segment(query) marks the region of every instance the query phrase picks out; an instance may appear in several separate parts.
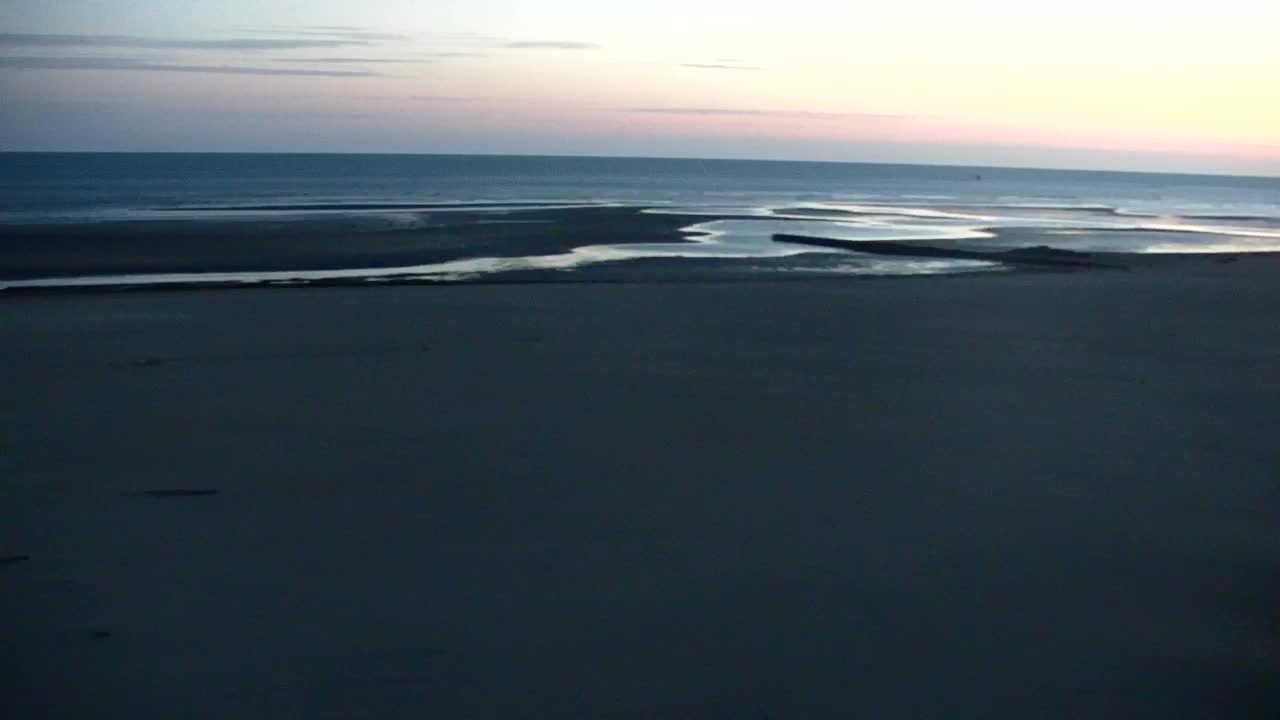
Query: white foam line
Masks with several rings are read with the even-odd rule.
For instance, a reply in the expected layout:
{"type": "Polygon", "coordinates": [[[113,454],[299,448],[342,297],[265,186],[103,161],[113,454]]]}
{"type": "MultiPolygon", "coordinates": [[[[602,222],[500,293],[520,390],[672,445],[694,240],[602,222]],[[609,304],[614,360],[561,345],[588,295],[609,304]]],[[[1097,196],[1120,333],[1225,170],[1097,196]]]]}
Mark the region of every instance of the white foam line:
{"type": "Polygon", "coordinates": [[[872,259],[858,265],[838,265],[825,268],[808,268],[792,272],[807,272],[866,275],[930,275],[1008,270],[1009,266],[1002,263],[991,261],[960,259],[914,260],[906,259],[896,260],[872,259]]]}
{"type": "MultiPolygon", "coordinates": [[[[1162,222],[1154,216],[1121,209],[1116,209],[1116,213],[1133,219],[1150,218],[1158,222],[1117,222],[1113,221],[996,215],[982,215],[876,203],[852,204],[807,203],[800,206],[814,209],[873,213],[882,215],[931,219],[948,219],[976,221],[1000,227],[1020,227],[1030,225],[1059,229],[1100,230],[1146,230],[1224,235],[1253,238],[1280,239],[1280,231],[1227,225],[1209,225],[1178,222],[1162,222]]],[[[1003,207],[1050,210],[1093,210],[1106,211],[1112,209],[1102,205],[1083,205],[1016,204],[1008,203],[1003,207]]],[[[893,224],[852,216],[837,221],[889,227],[893,224]]],[[[831,220],[826,218],[775,212],[771,210],[773,218],[786,219],[831,220]]]]}
{"type": "Polygon", "coordinates": [[[1241,254],[1265,252],[1280,252],[1280,245],[1272,246],[1265,245],[1261,246],[1235,243],[1223,243],[1211,245],[1195,245],[1157,244],[1148,246],[1140,252],[1147,254],[1241,254]]]}
{"type": "Polygon", "coordinates": [[[1176,223],[1144,223],[1140,227],[1153,230],[1224,235],[1239,237],[1271,239],[1280,240],[1280,231],[1229,226],[1199,225],[1176,223]]]}
{"type": "Polygon", "coordinates": [[[673,206],[669,207],[645,207],[639,211],[643,214],[689,216],[723,216],[732,215],[737,216],[770,217],[770,209],[766,207],[746,206],[737,207],[725,206],[673,206]]]}

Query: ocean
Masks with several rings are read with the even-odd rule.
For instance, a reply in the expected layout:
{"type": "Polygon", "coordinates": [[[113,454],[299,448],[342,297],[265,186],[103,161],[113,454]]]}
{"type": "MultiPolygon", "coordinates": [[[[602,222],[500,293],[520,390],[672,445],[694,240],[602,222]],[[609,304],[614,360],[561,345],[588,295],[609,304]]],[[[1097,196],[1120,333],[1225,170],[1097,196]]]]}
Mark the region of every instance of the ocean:
{"type": "Polygon", "coordinates": [[[572,281],[792,274],[879,275],[928,274],[999,270],[1002,262],[973,260],[892,258],[775,242],[774,234],[787,233],[858,242],[915,242],[971,248],[1051,247],[1091,253],[1236,253],[1280,250],[1280,178],[839,163],[670,159],[432,155],[160,154],[7,153],[0,156],[0,288],[189,283],[298,283],[341,280],[500,281],[506,278],[572,281]]]}

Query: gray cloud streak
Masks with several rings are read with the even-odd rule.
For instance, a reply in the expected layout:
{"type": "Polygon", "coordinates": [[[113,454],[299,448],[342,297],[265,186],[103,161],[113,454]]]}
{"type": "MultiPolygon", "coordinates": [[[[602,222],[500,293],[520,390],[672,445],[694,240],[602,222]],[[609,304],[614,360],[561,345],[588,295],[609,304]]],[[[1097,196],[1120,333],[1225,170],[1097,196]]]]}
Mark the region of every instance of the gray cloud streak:
{"type": "Polygon", "coordinates": [[[274,25],[247,27],[240,29],[244,32],[259,34],[316,36],[340,39],[372,41],[400,41],[409,39],[409,36],[403,34],[370,30],[354,26],[343,26],[309,25],[295,26],[274,25]]]}
{"type": "Polygon", "coordinates": [[[431,60],[423,58],[380,58],[358,57],[319,57],[317,58],[275,58],[274,62],[297,63],[342,64],[422,64],[431,62],[431,60]]]}
{"type": "MultiPolygon", "coordinates": [[[[433,103],[479,103],[501,101],[501,98],[492,96],[460,96],[438,95],[421,95],[419,96],[412,96],[406,99],[420,102],[433,103]]],[[[388,98],[391,99],[403,99],[401,98],[388,98]]]]}
{"type": "Polygon", "coordinates": [[[506,43],[503,47],[517,49],[556,49],[579,50],[590,50],[599,49],[599,45],[590,42],[568,41],[544,40],[537,40],[535,41],[518,41],[506,43]]]}
{"type": "Polygon", "coordinates": [[[95,57],[0,57],[0,69],[29,70],[89,70],[190,73],[281,76],[348,77],[371,77],[379,74],[370,71],[356,70],[298,69],[145,62],[127,58],[95,57]]]}
{"type": "Polygon", "coordinates": [[[785,118],[828,119],[898,121],[904,121],[914,119],[912,115],[884,113],[801,111],[700,107],[638,107],[625,109],[629,112],[655,114],[722,116],[770,117],[785,118]]]}
{"type": "Polygon", "coordinates": [[[759,71],[764,69],[758,66],[751,66],[734,64],[714,63],[681,63],[680,67],[700,69],[725,70],[752,71],[759,71]]]}
{"type": "Polygon", "coordinates": [[[341,47],[372,44],[366,39],[343,38],[339,39],[275,38],[186,39],[151,38],[139,36],[24,33],[0,33],[0,44],[12,47],[107,48],[126,49],[239,50],[276,50],[341,47]]]}
{"type": "Polygon", "coordinates": [[[408,36],[400,34],[362,30],[339,30],[335,29],[325,30],[307,28],[291,32],[295,34],[314,36],[324,36],[338,39],[376,41],[400,41],[407,40],[408,36]]]}

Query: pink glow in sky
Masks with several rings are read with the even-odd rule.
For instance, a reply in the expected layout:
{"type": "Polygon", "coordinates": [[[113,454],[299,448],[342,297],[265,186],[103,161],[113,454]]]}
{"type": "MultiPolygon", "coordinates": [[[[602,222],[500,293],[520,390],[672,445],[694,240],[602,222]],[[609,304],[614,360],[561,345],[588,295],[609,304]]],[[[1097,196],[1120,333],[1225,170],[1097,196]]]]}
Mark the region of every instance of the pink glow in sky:
{"type": "Polygon", "coordinates": [[[144,0],[10,0],[0,6],[0,143],[5,149],[476,152],[751,157],[1151,169],[1280,175],[1280,42],[1280,3],[1243,0],[1196,5],[1088,0],[1052,7],[992,0],[963,3],[925,2],[878,7],[814,0],[789,3],[657,0],[625,9],[579,0],[550,0],[536,4],[506,0],[308,2],[303,16],[297,3],[235,0],[205,5],[144,0]]]}

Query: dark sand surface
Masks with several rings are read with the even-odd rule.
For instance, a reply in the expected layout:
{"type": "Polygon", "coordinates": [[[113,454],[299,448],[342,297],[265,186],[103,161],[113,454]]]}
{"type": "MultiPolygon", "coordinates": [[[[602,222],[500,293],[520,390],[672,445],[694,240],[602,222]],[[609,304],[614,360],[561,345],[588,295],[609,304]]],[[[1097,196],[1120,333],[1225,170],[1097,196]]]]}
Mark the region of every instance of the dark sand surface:
{"type": "Polygon", "coordinates": [[[1135,272],[1003,273],[960,278],[769,283],[320,288],[16,296],[0,301],[1,432],[0,718],[1271,718],[1280,716],[1280,315],[1280,262],[1269,256],[1230,263],[1169,264],[1135,272]]]}

